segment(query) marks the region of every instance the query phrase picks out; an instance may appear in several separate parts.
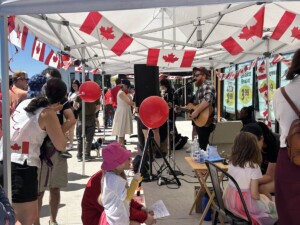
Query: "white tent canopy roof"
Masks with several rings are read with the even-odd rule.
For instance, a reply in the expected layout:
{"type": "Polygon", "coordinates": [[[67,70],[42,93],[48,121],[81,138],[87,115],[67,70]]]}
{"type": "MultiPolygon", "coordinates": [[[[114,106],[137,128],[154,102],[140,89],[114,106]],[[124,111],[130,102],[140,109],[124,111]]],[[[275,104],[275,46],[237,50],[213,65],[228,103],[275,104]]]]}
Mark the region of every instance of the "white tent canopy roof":
{"type": "Polygon", "coordinates": [[[119,0],[54,0],[0,0],[0,15],[3,14],[23,15],[25,14],[48,13],[63,13],[78,12],[99,11],[122,10],[133,9],[156,8],[167,7],[190,6],[201,5],[218,4],[225,3],[244,2],[248,2],[249,0],[184,0],[119,0]]]}
{"type": "MultiPolygon", "coordinates": [[[[232,56],[219,44],[224,40],[243,27],[264,4],[266,7],[264,25],[264,36],[266,37],[271,35],[274,28],[286,9],[300,15],[300,2],[286,1],[278,1],[271,3],[262,4],[253,1],[242,3],[205,5],[168,8],[155,8],[101,12],[105,17],[125,32],[133,37],[134,41],[122,56],[117,56],[103,45],[99,40],[80,31],[79,28],[87,16],[86,12],[78,13],[44,14],[22,15],[16,17],[28,26],[30,32],[36,36],[41,40],[63,51],[70,47],[70,54],[76,58],[81,60],[81,46],[86,46],[86,54],[87,64],[92,68],[100,68],[104,64],[104,69],[108,74],[119,73],[133,73],[133,64],[146,64],[148,48],[161,48],[170,49],[174,48],[179,49],[193,49],[197,50],[196,56],[192,66],[202,66],[218,68],[226,67],[233,63],[238,63],[252,60],[259,56],[263,56],[264,52],[269,52],[273,54],[292,51],[300,46],[288,46],[277,41],[269,40],[261,40],[261,42],[253,43],[252,50],[236,56],[232,56]],[[196,35],[200,33],[203,35],[196,35]]],[[[183,68],[160,68],[161,72],[190,70],[183,68]]],[[[15,2],[19,2],[29,3],[33,1],[27,0],[15,2]]],[[[142,7],[147,8],[146,1],[138,1],[145,3],[142,7]]],[[[193,1],[185,3],[193,5],[193,1]]],[[[199,4],[208,2],[200,1],[199,4]]],[[[99,4],[105,4],[101,0],[99,4]]],[[[169,1],[163,1],[166,5],[169,1]]],[[[156,4],[154,0],[152,7],[156,4]]],[[[175,1],[180,5],[180,1],[175,1]]]]}

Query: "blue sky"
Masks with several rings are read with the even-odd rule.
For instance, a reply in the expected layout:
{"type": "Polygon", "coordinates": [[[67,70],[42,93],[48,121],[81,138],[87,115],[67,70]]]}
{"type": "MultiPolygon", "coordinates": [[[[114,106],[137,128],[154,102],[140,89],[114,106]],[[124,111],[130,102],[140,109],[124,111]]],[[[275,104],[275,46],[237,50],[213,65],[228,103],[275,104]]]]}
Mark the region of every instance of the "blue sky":
{"type": "MultiPolygon", "coordinates": [[[[25,49],[23,50],[19,48],[17,49],[19,50],[17,54],[15,54],[15,47],[9,42],[8,46],[9,58],[13,57],[13,59],[10,63],[10,67],[12,71],[21,70],[26,71],[30,77],[40,72],[48,66],[43,63],[36,60],[32,59],[31,54],[34,38],[35,37],[29,34],[25,45],[25,49]]],[[[48,47],[46,43],[46,49],[44,58],[44,62],[50,51],[49,45],[48,47]]],[[[51,49],[55,50],[54,48],[51,49]]]]}

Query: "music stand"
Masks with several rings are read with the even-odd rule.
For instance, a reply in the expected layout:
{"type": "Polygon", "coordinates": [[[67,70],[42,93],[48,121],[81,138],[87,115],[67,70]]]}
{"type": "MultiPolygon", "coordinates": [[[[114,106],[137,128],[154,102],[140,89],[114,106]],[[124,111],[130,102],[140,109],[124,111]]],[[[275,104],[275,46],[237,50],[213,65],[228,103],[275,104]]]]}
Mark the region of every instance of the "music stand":
{"type": "Polygon", "coordinates": [[[157,179],[161,180],[162,179],[165,181],[173,181],[162,177],[162,172],[166,169],[168,168],[169,170],[170,175],[173,175],[175,181],[178,186],[181,186],[181,183],[177,177],[176,173],[174,172],[166,158],[161,151],[159,147],[153,137],[150,137],[149,134],[152,129],[149,128],[148,130],[146,139],[142,155],[141,160],[139,166],[138,172],[140,172],[143,165],[144,166],[146,162],[145,156],[145,152],[147,151],[149,158],[149,181],[157,180],[157,179]],[[157,153],[160,154],[160,155],[164,161],[164,163],[166,166],[164,169],[162,165],[155,176],[153,173],[152,163],[153,161],[153,147],[157,153]]]}

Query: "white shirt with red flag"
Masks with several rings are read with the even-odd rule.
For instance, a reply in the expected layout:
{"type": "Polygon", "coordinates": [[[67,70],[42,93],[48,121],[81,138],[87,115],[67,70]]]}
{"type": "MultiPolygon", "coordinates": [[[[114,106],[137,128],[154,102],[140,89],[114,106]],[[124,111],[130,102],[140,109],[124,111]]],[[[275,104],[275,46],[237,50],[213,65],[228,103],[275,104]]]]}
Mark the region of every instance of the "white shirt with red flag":
{"type": "Polygon", "coordinates": [[[14,16],[10,16],[8,19],[8,29],[9,33],[8,36],[8,40],[14,45],[22,49],[23,51],[25,48],[25,46],[28,34],[28,28],[22,23],[14,16]]]}
{"type": "Polygon", "coordinates": [[[172,67],[178,68],[183,67],[191,67],[192,64],[195,56],[196,52],[195,50],[182,50],[162,49],[148,49],[147,65],[150,66],[172,67]]]}
{"type": "Polygon", "coordinates": [[[125,50],[129,47],[133,40],[133,38],[128,35],[121,30],[116,26],[104,17],[101,13],[97,12],[90,12],[83,23],[80,28],[80,31],[84,32],[97,38],[98,40],[100,37],[100,41],[110,49],[117,55],[119,56],[123,54],[125,50]]]}
{"type": "Polygon", "coordinates": [[[32,53],[31,55],[33,59],[43,62],[44,61],[45,49],[45,45],[46,47],[45,43],[44,43],[40,41],[36,39],[38,38],[35,38],[32,49],[32,53]]]}
{"type": "Polygon", "coordinates": [[[232,55],[236,55],[253,47],[254,44],[257,43],[257,40],[262,38],[263,33],[264,19],[264,15],[265,7],[262,7],[247,23],[242,29],[235,33],[220,44],[232,55]]]}
{"type": "Polygon", "coordinates": [[[300,43],[300,16],[288,11],[286,11],[281,18],[279,22],[273,32],[270,38],[291,45],[295,45],[300,43]]]}
{"type": "Polygon", "coordinates": [[[56,68],[60,69],[61,67],[61,63],[59,54],[56,53],[52,50],[51,50],[45,61],[45,64],[50,66],[56,68]]]}

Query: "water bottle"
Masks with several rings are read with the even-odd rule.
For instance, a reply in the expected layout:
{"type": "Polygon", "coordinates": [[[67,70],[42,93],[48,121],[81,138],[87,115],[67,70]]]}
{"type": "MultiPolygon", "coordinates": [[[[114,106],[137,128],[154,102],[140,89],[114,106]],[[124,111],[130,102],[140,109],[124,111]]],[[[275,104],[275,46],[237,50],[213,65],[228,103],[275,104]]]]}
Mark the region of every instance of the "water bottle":
{"type": "MultiPolygon", "coordinates": [[[[207,193],[203,196],[202,201],[202,213],[203,213],[208,203],[209,199],[209,197],[207,193]]],[[[210,207],[207,213],[204,218],[204,221],[211,221],[211,210],[210,207]]]]}

